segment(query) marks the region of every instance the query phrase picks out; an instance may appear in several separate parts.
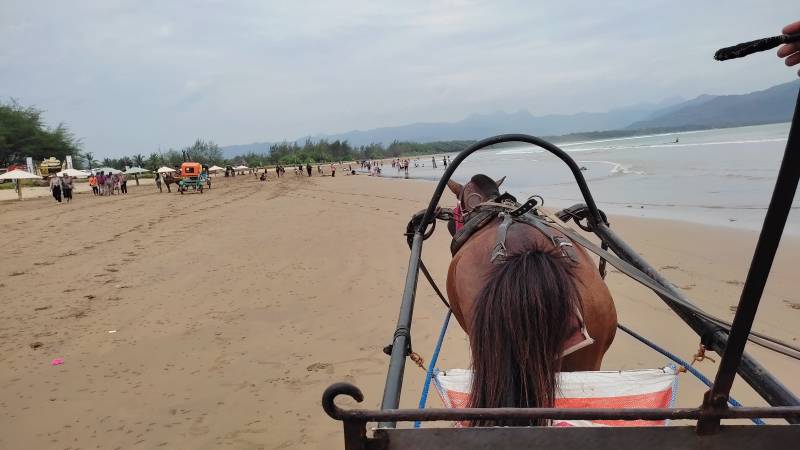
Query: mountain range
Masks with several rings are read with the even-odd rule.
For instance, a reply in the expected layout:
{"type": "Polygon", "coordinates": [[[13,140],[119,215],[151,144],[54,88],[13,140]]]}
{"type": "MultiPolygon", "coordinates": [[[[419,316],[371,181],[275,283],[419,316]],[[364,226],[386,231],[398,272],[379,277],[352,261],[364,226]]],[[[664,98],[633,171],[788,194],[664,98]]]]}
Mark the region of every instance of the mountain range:
{"type": "MultiPolygon", "coordinates": [[[[693,99],[670,98],[657,103],[644,103],[602,112],[581,112],[573,114],[544,115],[535,116],[525,109],[510,113],[500,111],[488,114],[474,114],[456,122],[440,122],[418,123],[365,130],[355,130],[343,133],[307,136],[296,140],[301,144],[307,139],[347,140],[350,144],[358,146],[379,143],[386,145],[394,141],[428,142],[454,140],[475,140],[502,133],[527,133],[542,136],[555,136],[591,131],[653,129],[668,130],[718,128],[784,122],[790,121],[800,86],[800,79],[751,93],[734,95],[701,95],[693,99]]],[[[267,153],[270,145],[267,141],[250,144],[233,145],[222,147],[224,156],[228,158],[250,152],[267,153]]]]}

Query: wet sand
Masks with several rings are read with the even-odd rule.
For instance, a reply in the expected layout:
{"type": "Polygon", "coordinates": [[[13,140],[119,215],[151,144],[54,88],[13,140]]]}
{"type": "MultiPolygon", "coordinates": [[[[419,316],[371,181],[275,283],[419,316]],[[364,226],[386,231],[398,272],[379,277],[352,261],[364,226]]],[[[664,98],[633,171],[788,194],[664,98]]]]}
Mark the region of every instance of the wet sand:
{"type": "MultiPolygon", "coordinates": [[[[352,176],[298,178],[289,172],[284,179],[261,183],[251,176],[217,177],[213,189],[201,195],[157,194],[152,185],[130,186],[128,197],[97,198],[80,192],[71,205],[57,205],[50,197],[0,203],[0,244],[5,254],[0,265],[0,290],[3,306],[0,315],[0,448],[172,448],[325,449],[342,447],[341,426],[323,413],[319,399],[324,388],[334,381],[349,381],[361,387],[366,397],[363,407],[379,405],[388,359],[381,351],[393,334],[409,253],[402,233],[411,214],[423,208],[433,189],[431,182],[352,176]],[[53,358],[64,358],[63,365],[51,366],[53,358]]],[[[611,217],[612,226],[656,267],[712,313],[731,319],[757,236],[750,232],[700,226],[686,223],[611,217]]],[[[621,321],[687,359],[696,351],[699,339],[652,294],[613,271],[608,278],[621,321]]],[[[800,256],[800,240],[788,239],[783,243],[757,318],[756,329],[796,343],[800,320],[800,297],[794,283],[800,256]]],[[[423,279],[418,289],[413,334],[415,350],[428,359],[445,312],[423,279]]],[[[604,363],[607,369],[664,366],[665,359],[620,333],[604,363]]],[[[439,282],[443,284],[449,257],[447,234],[443,228],[426,244],[423,257],[439,282]]],[[[439,367],[466,367],[469,361],[464,333],[454,324],[450,329],[439,367]]],[[[755,354],[795,392],[800,392],[799,363],[755,349],[755,354]]],[[[402,405],[416,407],[424,373],[409,363],[402,405]]],[[[704,388],[688,375],[682,375],[678,405],[697,406],[704,388]]],[[[745,405],[763,404],[739,379],[733,392],[745,405]]],[[[711,375],[717,365],[706,360],[698,366],[711,375]]]]}

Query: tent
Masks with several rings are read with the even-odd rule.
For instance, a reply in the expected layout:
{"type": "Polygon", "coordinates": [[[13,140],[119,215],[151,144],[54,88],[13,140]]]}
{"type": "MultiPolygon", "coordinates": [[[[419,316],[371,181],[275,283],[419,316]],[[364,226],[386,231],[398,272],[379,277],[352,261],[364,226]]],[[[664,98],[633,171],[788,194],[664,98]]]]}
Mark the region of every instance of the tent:
{"type": "Polygon", "coordinates": [[[235,167],[232,169],[239,171],[247,170],[251,169],[248,166],[244,165],[240,165],[235,167]]]}
{"type": "Polygon", "coordinates": [[[96,174],[102,172],[105,174],[119,174],[123,172],[119,170],[109,167],[103,167],[94,169],[92,170],[96,174]]]}
{"type": "Polygon", "coordinates": [[[129,167],[125,172],[125,174],[134,175],[134,178],[137,186],[139,186],[138,174],[150,172],[149,170],[144,169],[140,167],[129,167]]]}
{"type": "Polygon", "coordinates": [[[144,173],[151,172],[148,170],[144,169],[140,167],[129,167],[125,172],[125,174],[130,174],[134,175],[144,173]]]}
{"type": "Polygon", "coordinates": [[[57,173],[56,175],[60,177],[67,176],[79,178],[84,178],[88,177],[88,174],[87,174],[83,171],[71,168],[69,168],[57,173]]]}
{"type": "Polygon", "coordinates": [[[176,170],[165,166],[163,166],[156,171],[159,173],[167,173],[176,172],[176,170]]]}
{"type": "Polygon", "coordinates": [[[22,200],[22,193],[21,191],[22,187],[19,180],[26,179],[42,179],[42,177],[20,169],[16,169],[11,171],[4,174],[0,175],[0,180],[16,180],[13,182],[17,183],[17,188],[18,196],[19,200],[22,200]]]}

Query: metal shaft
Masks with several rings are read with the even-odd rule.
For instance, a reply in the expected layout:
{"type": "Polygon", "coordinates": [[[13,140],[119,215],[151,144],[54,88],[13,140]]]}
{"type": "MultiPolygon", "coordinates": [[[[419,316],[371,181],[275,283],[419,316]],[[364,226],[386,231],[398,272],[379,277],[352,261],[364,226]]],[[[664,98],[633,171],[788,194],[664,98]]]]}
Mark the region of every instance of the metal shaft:
{"type": "MultiPolygon", "coordinates": [[[[783,159],[781,164],[773,193],[740,298],[727,343],[716,376],[712,389],[706,394],[703,406],[710,408],[725,408],[736,370],[743,358],[744,350],[780,241],[800,179],[800,93],[799,93],[783,159]]],[[[698,431],[705,433],[713,432],[719,425],[719,419],[711,419],[698,422],[698,431]]]]}

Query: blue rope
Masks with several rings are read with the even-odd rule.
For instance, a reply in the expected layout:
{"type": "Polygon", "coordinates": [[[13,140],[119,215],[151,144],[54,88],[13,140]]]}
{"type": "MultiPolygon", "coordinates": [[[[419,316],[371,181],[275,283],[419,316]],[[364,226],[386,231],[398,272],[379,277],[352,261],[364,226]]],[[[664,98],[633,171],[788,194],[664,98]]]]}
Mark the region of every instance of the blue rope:
{"type": "MultiPolygon", "coordinates": [[[[438,358],[439,352],[440,352],[452,312],[449,308],[445,318],[433,353],[426,372],[426,377],[422,392],[421,398],[419,402],[419,409],[424,409],[426,406],[427,399],[429,392],[430,385],[438,358]]],[[[420,428],[422,422],[418,421],[414,421],[414,428],[420,428]]]]}
{"type": "MultiPolygon", "coordinates": [[[[708,387],[711,388],[713,384],[708,378],[690,364],[684,360],[647,339],[623,325],[618,324],[618,328],[625,332],[654,350],[660,353],[668,358],[684,367],[687,371],[696,377],[708,387]]],[[[734,407],[741,407],[742,405],[732,397],[729,396],[728,401],[729,404],[734,407]]],[[[757,425],[766,425],[763,420],[757,418],[755,419],[750,420],[757,425]]]]}

